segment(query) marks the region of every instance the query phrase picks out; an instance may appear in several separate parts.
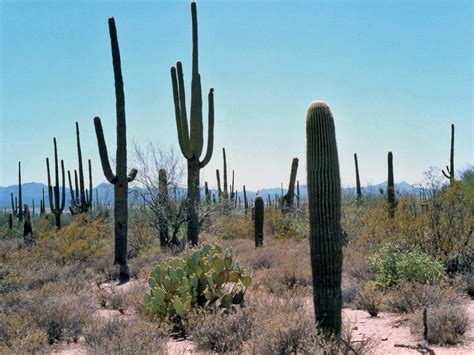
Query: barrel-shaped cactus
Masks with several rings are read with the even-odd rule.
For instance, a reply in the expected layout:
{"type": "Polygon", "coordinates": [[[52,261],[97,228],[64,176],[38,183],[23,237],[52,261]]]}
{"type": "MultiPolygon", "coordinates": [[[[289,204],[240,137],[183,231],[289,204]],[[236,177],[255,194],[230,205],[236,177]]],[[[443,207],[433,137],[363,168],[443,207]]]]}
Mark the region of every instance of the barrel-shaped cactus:
{"type": "Polygon", "coordinates": [[[198,65],[198,34],[197,13],[196,2],[191,2],[192,26],[192,38],[193,42],[192,57],[191,104],[190,115],[190,130],[188,127],[183,71],[181,62],[177,62],[176,67],[171,67],[171,74],[175,112],[179,144],[182,154],[187,160],[187,170],[188,174],[187,189],[187,198],[188,202],[187,211],[187,233],[188,241],[193,245],[198,244],[199,226],[200,228],[199,217],[200,198],[199,177],[200,169],[204,168],[209,162],[212,156],[214,137],[214,91],[212,87],[209,91],[208,98],[208,142],[206,155],[203,160],[200,160],[203,149],[203,125],[201,80],[198,65]]]}
{"type": "Polygon", "coordinates": [[[264,219],[264,202],[262,198],[263,197],[257,196],[255,200],[254,209],[254,216],[255,238],[255,247],[259,247],[263,245],[264,231],[263,233],[264,219]]]}
{"type": "Polygon", "coordinates": [[[115,244],[115,259],[114,263],[119,265],[119,278],[124,281],[129,279],[129,271],[127,263],[127,244],[128,222],[128,184],[134,180],[137,174],[137,170],[133,168],[127,176],[127,154],[126,127],[125,104],[120,54],[115,23],[114,18],[109,18],[108,22],[111,44],[115,85],[116,107],[116,117],[117,121],[116,130],[117,134],[116,165],[116,174],[113,173],[109,162],[106,143],[104,137],[101,121],[99,117],[94,117],[94,123],[98,144],[102,168],[105,176],[110,183],[114,185],[114,222],[115,244]]]}
{"type": "Polygon", "coordinates": [[[306,119],[307,159],[307,173],[310,231],[311,262],[313,279],[313,299],[317,323],[326,335],[339,335],[341,328],[341,308],[342,304],[341,291],[342,249],[341,216],[341,187],[334,121],[329,105],[323,102],[313,102],[308,109],[306,119]]]}

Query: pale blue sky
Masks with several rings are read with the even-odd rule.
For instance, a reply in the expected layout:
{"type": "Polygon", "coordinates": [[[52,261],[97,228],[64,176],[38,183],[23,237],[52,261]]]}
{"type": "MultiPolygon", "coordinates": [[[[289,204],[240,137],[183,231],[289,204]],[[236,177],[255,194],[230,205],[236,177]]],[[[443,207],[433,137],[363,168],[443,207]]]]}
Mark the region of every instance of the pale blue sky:
{"type": "MultiPolygon", "coordinates": [[[[419,182],[428,166],[444,167],[449,161],[450,123],[456,124],[456,166],[460,169],[473,162],[472,3],[468,1],[202,1],[198,2],[200,48],[200,69],[204,93],[211,86],[215,88],[215,147],[212,162],[203,170],[203,178],[215,186],[215,169],[222,166],[222,147],[226,146],[229,170],[235,169],[238,190],[244,183],[251,189],[279,186],[282,180],[287,185],[292,157],[300,158],[299,181],[306,181],[305,147],[305,113],[310,102],[317,99],[328,101],[335,116],[342,180],[345,186],[354,185],[353,153],[358,152],[362,184],[386,180],[386,156],[388,149],[394,152],[395,181],[419,182]]],[[[189,99],[191,59],[191,21],[189,1],[2,1],[1,8],[0,185],[16,184],[17,161],[22,160],[23,181],[46,182],[45,156],[52,156],[52,137],[57,136],[60,157],[65,159],[66,169],[74,169],[76,162],[74,122],[79,121],[84,158],[92,157],[95,184],[103,181],[93,123],[94,115],[102,117],[109,153],[115,154],[115,97],[107,19],[114,15],[117,24],[124,80],[130,157],[133,142],[152,140],[164,147],[178,147],[169,69],[178,59],[183,62],[189,99]]]]}

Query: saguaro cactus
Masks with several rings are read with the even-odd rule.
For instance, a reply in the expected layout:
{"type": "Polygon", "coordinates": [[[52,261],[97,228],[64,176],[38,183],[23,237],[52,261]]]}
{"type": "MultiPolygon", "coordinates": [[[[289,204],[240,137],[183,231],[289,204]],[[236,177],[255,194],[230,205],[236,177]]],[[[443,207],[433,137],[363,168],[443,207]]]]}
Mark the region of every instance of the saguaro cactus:
{"type": "Polygon", "coordinates": [[[359,174],[358,161],[357,155],[358,154],[354,153],[355,170],[356,176],[356,185],[357,199],[358,203],[360,203],[362,195],[361,191],[360,178],[359,174]]]}
{"type": "Polygon", "coordinates": [[[188,216],[187,231],[188,241],[193,245],[198,244],[199,226],[199,210],[200,202],[199,175],[200,169],[204,168],[209,162],[212,156],[214,135],[214,99],[213,88],[209,89],[208,100],[208,108],[209,112],[208,121],[208,143],[206,155],[202,161],[199,160],[203,149],[203,127],[201,83],[198,65],[198,30],[196,2],[191,2],[192,26],[192,36],[193,40],[192,59],[191,102],[190,127],[190,133],[188,129],[183,71],[181,62],[177,62],[176,67],[171,67],[171,73],[176,120],[180,148],[188,163],[188,184],[187,188],[188,208],[188,216]]]}
{"type": "Polygon", "coordinates": [[[24,213],[23,211],[22,196],[22,192],[21,171],[21,162],[18,162],[18,199],[17,197],[13,198],[13,193],[11,193],[11,199],[12,213],[17,219],[20,224],[23,220],[24,213]]]}
{"type": "Polygon", "coordinates": [[[8,225],[9,229],[12,229],[13,227],[13,217],[11,213],[10,212],[8,219],[8,225]]]}
{"type": "Polygon", "coordinates": [[[297,204],[297,208],[301,207],[300,206],[300,193],[299,180],[297,180],[296,188],[297,192],[296,194],[297,204]]]}
{"type": "Polygon", "coordinates": [[[219,169],[216,169],[216,176],[218,192],[218,196],[219,202],[221,202],[223,193],[222,193],[220,177],[220,173],[219,169]]]}
{"type": "Polygon", "coordinates": [[[85,193],[84,175],[82,159],[82,154],[80,140],[80,135],[78,122],[76,122],[76,134],[77,148],[78,158],[79,186],[79,205],[77,206],[80,212],[87,212],[86,196],[85,193]]]}
{"type": "Polygon", "coordinates": [[[294,209],[295,185],[298,166],[298,162],[299,162],[298,158],[294,158],[292,162],[289,185],[287,193],[283,196],[283,208],[286,209],[294,209]]]}
{"type": "Polygon", "coordinates": [[[446,173],[443,169],[442,171],[443,175],[450,180],[450,184],[451,184],[455,181],[454,170],[454,139],[455,129],[454,124],[451,124],[451,138],[450,159],[450,167],[446,166],[446,173]]]}
{"type": "Polygon", "coordinates": [[[62,184],[62,194],[60,194],[59,175],[58,159],[56,138],[53,138],[54,151],[55,167],[55,184],[54,188],[51,184],[50,171],[49,162],[49,158],[46,158],[47,171],[48,191],[50,210],[55,216],[55,220],[56,226],[59,230],[61,227],[61,215],[63,212],[65,205],[65,176],[64,161],[61,159],[62,184]]]}
{"type": "Polygon", "coordinates": [[[209,190],[208,183],[209,182],[205,181],[205,194],[206,204],[210,204],[211,202],[211,195],[209,190]]]}
{"type": "Polygon", "coordinates": [[[23,237],[27,237],[33,234],[30,212],[29,207],[28,205],[25,205],[25,219],[23,227],[23,237]]]}
{"type": "Polygon", "coordinates": [[[87,195],[86,193],[86,199],[89,211],[90,210],[92,210],[93,206],[93,189],[92,174],[92,170],[91,159],[88,159],[88,163],[89,181],[89,190],[87,195]]]}
{"type": "Polygon", "coordinates": [[[224,201],[227,201],[229,196],[228,194],[227,173],[227,165],[225,148],[223,148],[223,197],[224,201]]]}
{"type": "Polygon", "coordinates": [[[137,170],[133,168],[127,176],[127,155],[126,126],[125,103],[119,46],[114,18],[109,18],[108,22],[111,44],[115,85],[116,107],[116,115],[117,123],[116,127],[117,137],[116,164],[116,174],[113,173],[109,162],[106,143],[104,137],[101,121],[99,117],[94,117],[94,123],[98,144],[102,168],[105,176],[110,183],[114,185],[114,222],[115,244],[115,257],[114,264],[119,264],[119,276],[122,281],[129,279],[129,271],[127,263],[127,243],[128,221],[128,184],[134,180],[137,174],[137,170]]]}
{"type": "Polygon", "coordinates": [[[388,152],[388,170],[387,191],[387,199],[389,207],[389,215],[390,217],[394,217],[395,211],[395,209],[398,203],[396,202],[395,195],[394,177],[393,172],[393,156],[392,152],[388,152]]]}
{"type": "Polygon", "coordinates": [[[249,204],[248,206],[248,201],[246,192],[246,188],[244,184],[243,186],[243,190],[244,202],[244,207],[245,215],[247,215],[249,204]]]}
{"type": "Polygon", "coordinates": [[[255,238],[255,247],[259,247],[263,245],[263,240],[264,236],[263,232],[264,220],[264,202],[262,198],[263,197],[257,196],[255,200],[254,209],[254,216],[255,238]]]}
{"type": "Polygon", "coordinates": [[[342,249],[341,216],[341,188],[334,120],[329,106],[323,102],[313,102],[308,109],[306,119],[307,157],[307,173],[310,231],[311,262],[313,279],[313,299],[317,323],[326,335],[339,335],[341,328],[341,308],[342,304],[341,291],[342,249]]]}

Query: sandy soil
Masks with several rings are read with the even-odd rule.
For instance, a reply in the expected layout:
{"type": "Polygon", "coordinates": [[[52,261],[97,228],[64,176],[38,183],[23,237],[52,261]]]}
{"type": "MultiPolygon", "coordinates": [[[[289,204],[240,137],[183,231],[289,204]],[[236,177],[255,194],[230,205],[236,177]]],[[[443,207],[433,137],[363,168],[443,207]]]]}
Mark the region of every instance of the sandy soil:
{"type": "MultiPolygon", "coordinates": [[[[394,347],[395,344],[416,345],[421,341],[411,334],[405,317],[390,313],[381,312],[377,317],[371,318],[366,311],[347,309],[343,309],[343,322],[350,325],[352,332],[352,337],[354,341],[359,341],[370,338],[375,344],[371,354],[419,354],[416,350],[394,347]]],[[[456,354],[474,354],[474,300],[465,301],[465,306],[471,321],[471,329],[465,334],[463,343],[455,347],[445,347],[429,346],[438,354],[452,355],[456,354]]],[[[180,355],[189,354],[197,354],[196,348],[196,344],[190,340],[180,340],[170,339],[167,344],[167,353],[180,355]]],[[[78,343],[74,344],[64,344],[55,350],[52,354],[71,355],[83,355],[87,353],[84,343],[84,339],[80,339],[78,343]]],[[[98,308],[94,313],[96,317],[104,318],[108,319],[122,317],[127,317],[132,318],[136,315],[127,313],[123,314],[116,310],[98,308]]],[[[136,285],[134,280],[126,284],[118,286],[113,286],[114,292],[125,292],[136,285]]],[[[312,301],[309,297],[307,301],[308,307],[312,309],[312,301]]],[[[110,285],[103,284],[104,287],[109,287],[110,285]]]]}

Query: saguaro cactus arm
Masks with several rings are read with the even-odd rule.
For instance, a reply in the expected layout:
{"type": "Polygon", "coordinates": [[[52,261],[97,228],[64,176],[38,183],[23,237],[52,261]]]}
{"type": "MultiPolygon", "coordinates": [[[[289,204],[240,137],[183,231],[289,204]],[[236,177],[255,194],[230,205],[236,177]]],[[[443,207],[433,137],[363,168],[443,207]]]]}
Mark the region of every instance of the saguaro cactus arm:
{"type": "Polygon", "coordinates": [[[117,177],[113,173],[109,161],[106,143],[104,137],[101,121],[99,117],[94,117],[94,123],[98,144],[99,149],[99,153],[104,174],[109,183],[113,184],[117,181],[117,177]]]}
{"type": "Polygon", "coordinates": [[[192,154],[190,144],[188,125],[187,118],[186,107],[185,92],[183,74],[182,63],[178,61],[176,64],[176,67],[171,67],[171,76],[172,80],[173,94],[177,127],[179,145],[182,152],[186,159],[192,159],[192,154]]]}
{"type": "Polygon", "coordinates": [[[208,164],[211,159],[213,153],[214,131],[214,89],[210,88],[208,96],[208,111],[209,109],[208,116],[208,142],[206,154],[203,160],[199,163],[200,168],[204,168],[208,164]]]}

